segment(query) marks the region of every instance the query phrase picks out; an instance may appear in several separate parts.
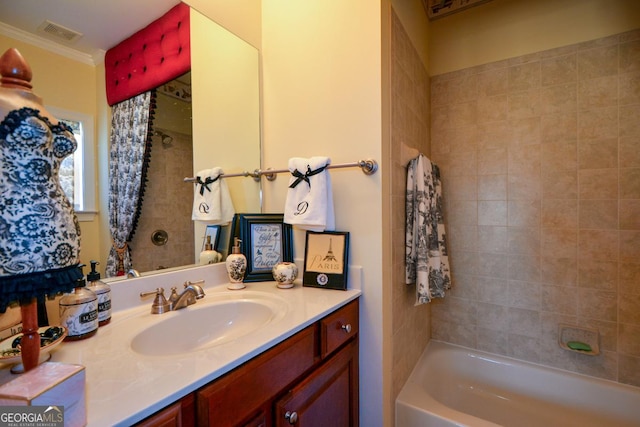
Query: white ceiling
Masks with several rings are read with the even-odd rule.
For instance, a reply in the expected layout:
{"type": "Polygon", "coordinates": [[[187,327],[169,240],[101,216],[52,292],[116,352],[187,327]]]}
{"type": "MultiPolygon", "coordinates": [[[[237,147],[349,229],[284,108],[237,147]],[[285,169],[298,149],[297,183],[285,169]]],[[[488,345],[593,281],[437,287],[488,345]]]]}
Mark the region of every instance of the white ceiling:
{"type": "MultiPolygon", "coordinates": [[[[41,39],[52,41],[58,44],[95,58],[158,18],[181,1],[179,0],[0,0],[0,24],[5,23],[1,28],[6,35],[7,30],[17,29],[41,39]],[[73,42],[63,42],[38,32],[38,27],[46,20],[81,33],[82,37],[73,42]]],[[[5,51],[7,47],[0,46],[0,50],[5,51]]],[[[16,33],[10,36],[16,38],[16,33]]]]}

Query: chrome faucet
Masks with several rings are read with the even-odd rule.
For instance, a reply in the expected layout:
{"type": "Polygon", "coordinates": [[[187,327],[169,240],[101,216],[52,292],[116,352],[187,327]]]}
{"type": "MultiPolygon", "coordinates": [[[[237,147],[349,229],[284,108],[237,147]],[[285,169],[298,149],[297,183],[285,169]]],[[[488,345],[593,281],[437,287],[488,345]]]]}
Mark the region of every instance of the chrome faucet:
{"type": "Polygon", "coordinates": [[[140,273],[135,269],[131,268],[127,273],[127,278],[134,278],[141,277],[140,273]]]}
{"type": "Polygon", "coordinates": [[[204,279],[200,281],[196,282],[185,281],[184,286],[184,291],[178,295],[174,288],[171,295],[169,299],[171,310],[177,310],[188,306],[189,305],[195,304],[196,300],[203,298],[205,294],[202,288],[199,284],[204,283],[204,279]]]}

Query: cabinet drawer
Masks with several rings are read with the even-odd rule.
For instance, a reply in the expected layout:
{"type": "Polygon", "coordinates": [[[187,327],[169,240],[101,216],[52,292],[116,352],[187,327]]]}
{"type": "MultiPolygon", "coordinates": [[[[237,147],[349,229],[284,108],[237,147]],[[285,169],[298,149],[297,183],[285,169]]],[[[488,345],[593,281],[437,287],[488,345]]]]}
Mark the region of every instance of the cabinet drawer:
{"type": "Polygon", "coordinates": [[[321,357],[325,357],[357,334],[359,329],[358,318],[359,320],[358,300],[356,299],[340,309],[321,320],[321,357]]]}

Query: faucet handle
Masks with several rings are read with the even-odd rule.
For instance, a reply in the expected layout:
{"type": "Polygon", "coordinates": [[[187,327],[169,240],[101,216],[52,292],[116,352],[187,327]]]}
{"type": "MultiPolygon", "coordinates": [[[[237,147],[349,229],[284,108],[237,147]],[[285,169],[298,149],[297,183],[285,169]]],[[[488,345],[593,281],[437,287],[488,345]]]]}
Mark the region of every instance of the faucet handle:
{"type": "Polygon", "coordinates": [[[158,288],[154,291],[144,292],[139,293],[141,298],[151,295],[155,294],[155,298],[152,304],[151,309],[151,314],[161,314],[170,311],[170,305],[164,295],[164,288],[158,288]]]}

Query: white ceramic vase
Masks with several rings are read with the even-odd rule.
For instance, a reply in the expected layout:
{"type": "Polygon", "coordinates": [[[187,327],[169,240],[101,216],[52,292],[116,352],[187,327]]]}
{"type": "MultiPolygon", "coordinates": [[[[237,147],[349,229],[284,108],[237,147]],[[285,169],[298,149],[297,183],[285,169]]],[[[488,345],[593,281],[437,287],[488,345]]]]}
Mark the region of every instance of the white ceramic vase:
{"type": "Polygon", "coordinates": [[[294,286],[293,282],[297,278],[298,272],[298,268],[294,263],[290,262],[280,262],[275,265],[272,269],[274,279],[277,283],[277,287],[285,289],[290,288],[294,286]]]}

